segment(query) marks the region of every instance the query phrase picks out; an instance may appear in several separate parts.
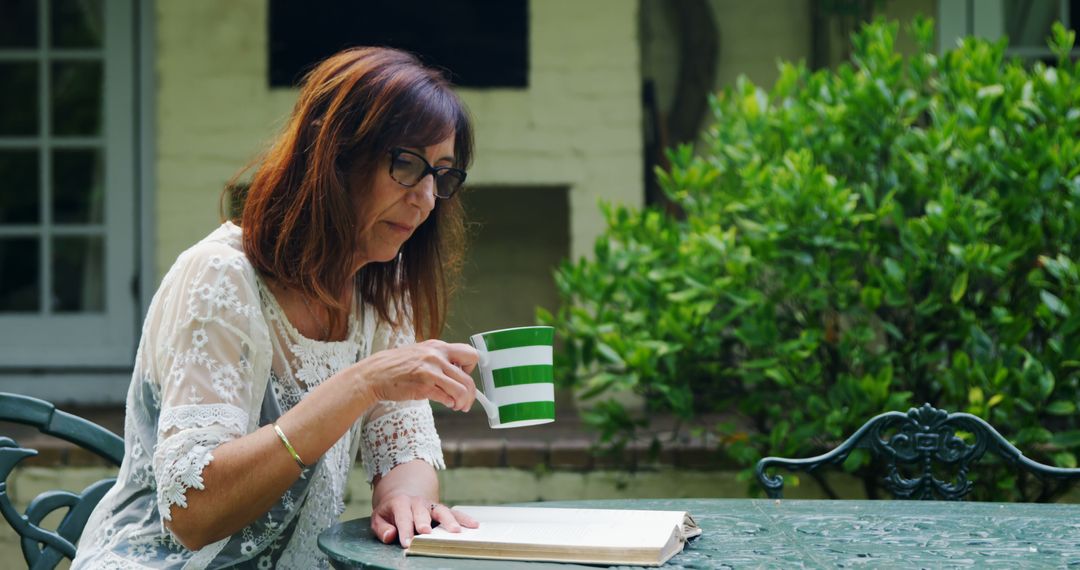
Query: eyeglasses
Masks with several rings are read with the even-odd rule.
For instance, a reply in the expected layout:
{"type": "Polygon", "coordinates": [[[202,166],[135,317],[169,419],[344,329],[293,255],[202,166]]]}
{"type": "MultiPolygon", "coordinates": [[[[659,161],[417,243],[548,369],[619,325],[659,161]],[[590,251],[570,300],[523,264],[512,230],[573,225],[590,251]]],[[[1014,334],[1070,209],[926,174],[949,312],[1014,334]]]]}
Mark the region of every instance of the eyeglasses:
{"type": "Polygon", "coordinates": [[[432,174],[435,182],[435,196],[444,199],[448,199],[461,188],[466,178],[466,171],[456,168],[444,166],[433,167],[422,155],[403,148],[395,148],[390,151],[391,156],[389,174],[398,183],[407,187],[413,187],[429,174],[432,174]]]}

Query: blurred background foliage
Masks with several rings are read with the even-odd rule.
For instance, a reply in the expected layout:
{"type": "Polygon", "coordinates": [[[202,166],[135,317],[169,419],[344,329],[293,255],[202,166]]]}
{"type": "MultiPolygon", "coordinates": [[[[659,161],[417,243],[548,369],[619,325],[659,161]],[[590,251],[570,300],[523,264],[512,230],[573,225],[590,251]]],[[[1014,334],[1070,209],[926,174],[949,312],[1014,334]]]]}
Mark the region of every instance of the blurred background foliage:
{"type": "MultiPolygon", "coordinates": [[[[852,63],[814,72],[800,64],[782,64],[777,84],[768,91],[743,79],[711,100],[713,119],[703,144],[669,150],[670,167],[655,174],[673,209],[606,207],[607,230],[595,244],[595,258],[564,262],[555,275],[562,305],[554,314],[539,310],[539,321],[555,325],[564,345],[556,367],[560,382],[579,393],[585,418],[615,450],[638,437],[654,412],[672,413],[689,423],[719,414],[731,420],[705,425],[723,452],[747,468],[763,455],[810,456],[835,445],[875,414],[929,403],[945,410],[970,412],[987,420],[1031,457],[1055,466],[1076,467],[1080,446],[1080,146],[1080,67],[1068,58],[1074,37],[1059,25],[1048,42],[1058,57],[1056,65],[1006,59],[1005,43],[969,38],[941,57],[932,53],[934,23],[919,19],[911,29],[921,48],[907,58],[894,51],[898,25],[878,20],[852,35],[852,63]],[[643,409],[627,408],[625,393],[639,395],[643,409]]],[[[990,466],[977,498],[1048,500],[1004,468],[990,466]]],[[[856,453],[845,465],[875,494],[877,473],[865,457],[856,453]]]]}

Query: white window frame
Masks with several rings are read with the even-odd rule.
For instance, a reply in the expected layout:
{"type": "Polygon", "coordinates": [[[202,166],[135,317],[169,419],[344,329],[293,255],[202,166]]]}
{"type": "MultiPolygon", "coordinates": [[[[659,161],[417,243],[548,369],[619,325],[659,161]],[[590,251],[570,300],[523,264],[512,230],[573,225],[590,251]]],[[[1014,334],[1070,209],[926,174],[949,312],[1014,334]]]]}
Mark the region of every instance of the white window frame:
{"type": "MultiPolygon", "coordinates": [[[[147,110],[136,88],[137,66],[145,72],[142,49],[136,52],[136,8],[134,0],[109,0],[102,2],[105,32],[101,49],[55,49],[48,46],[50,0],[39,3],[39,48],[35,50],[3,50],[2,56],[39,62],[39,84],[47,87],[39,92],[40,113],[49,114],[50,52],[68,59],[80,58],[99,59],[104,62],[102,135],[75,142],[104,149],[105,215],[99,231],[104,237],[104,312],[81,314],[0,314],[0,390],[11,391],[62,402],[100,403],[121,401],[129,379],[139,330],[138,320],[145,303],[137,286],[144,277],[149,244],[135,237],[147,234],[145,206],[136,194],[136,180],[147,181],[140,167],[146,160],[135,142],[146,133],[138,118],[147,110]]],[[[64,233],[52,231],[48,200],[51,195],[51,149],[60,146],[47,131],[18,141],[8,136],[0,141],[5,147],[39,148],[44,214],[36,234],[42,237],[43,259],[49,260],[50,236],[64,233]]],[[[5,236],[28,231],[32,226],[0,227],[5,236]]],[[[139,2],[142,14],[148,11],[148,0],[139,2]]],[[[42,277],[52,270],[47,261],[42,269],[42,277]]],[[[140,48],[148,42],[140,37],[140,48]]],[[[42,288],[50,282],[42,278],[42,288]]],[[[148,18],[140,13],[140,22],[148,18]]]]}

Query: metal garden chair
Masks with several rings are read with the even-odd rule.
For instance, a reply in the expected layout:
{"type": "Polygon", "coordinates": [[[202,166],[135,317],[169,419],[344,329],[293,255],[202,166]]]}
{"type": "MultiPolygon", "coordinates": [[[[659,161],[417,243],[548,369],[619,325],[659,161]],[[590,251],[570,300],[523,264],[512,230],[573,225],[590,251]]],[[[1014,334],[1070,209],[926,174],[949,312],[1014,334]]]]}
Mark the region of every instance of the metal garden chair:
{"type": "Polygon", "coordinates": [[[759,460],[755,469],[757,480],[770,498],[782,498],[783,476],[769,475],[766,470],[773,466],[811,473],[823,466],[841,464],[856,448],[867,449],[875,458],[884,460],[884,486],[896,499],[959,500],[972,491],[974,484],[969,478],[970,470],[988,451],[1000,457],[1008,464],[1056,484],[1054,495],[1075,480],[1080,480],[1080,469],[1068,469],[1048,466],[1029,459],[983,419],[967,413],[950,413],[925,404],[920,408],[911,408],[906,414],[894,411],[881,414],[871,419],[839,446],[828,453],[804,459],[768,457],[759,460]],[[936,475],[942,471],[956,474],[943,480],[936,475]],[[970,443],[959,436],[957,432],[970,433],[970,443]]]}
{"type": "MultiPolygon", "coordinates": [[[[74,559],[76,544],[93,509],[115,482],[115,478],[104,479],[89,486],[78,494],[61,490],[52,490],[40,494],[30,502],[24,515],[16,509],[8,492],[7,479],[18,463],[24,459],[39,454],[36,450],[22,447],[10,437],[0,436],[0,513],[20,536],[23,554],[30,569],[54,568],[63,558],[74,559]],[[55,531],[43,528],[39,525],[45,517],[61,509],[67,509],[55,531]]],[[[87,449],[117,465],[121,463],[124,452],[123,439],[106,429],[82,418],[60,411],[47,401],[20,395],[0,392],[0,420],[33,426],[43,433],[65,440],[87,449]]]]}

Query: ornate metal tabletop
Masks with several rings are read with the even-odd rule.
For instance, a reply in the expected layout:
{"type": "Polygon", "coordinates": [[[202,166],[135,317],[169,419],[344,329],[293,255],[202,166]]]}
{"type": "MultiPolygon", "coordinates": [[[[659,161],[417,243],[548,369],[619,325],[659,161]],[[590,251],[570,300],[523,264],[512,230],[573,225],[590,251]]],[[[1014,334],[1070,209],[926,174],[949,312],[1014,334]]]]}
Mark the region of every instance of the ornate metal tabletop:
{"type": "MultiPolygon", "coordinates": [[[[536,503],[531,506],[676,510],[689,510],[704,532],[664,567],[669,568],[874,568],[893,567],[916,568],[974,567],[981,568],[1080,568],[1080,505],[1052,504],[909,501],[841,501],[674,499],[553,502],[536,503]]],[[[418,569],[451,568],[489,569],[592,568],[587,566],[419,557],[405,558],[400,547],[378,543],[371,534],[367,517],[338,524],[319,535],[319,545],[338,568],[418,569]]]]}

